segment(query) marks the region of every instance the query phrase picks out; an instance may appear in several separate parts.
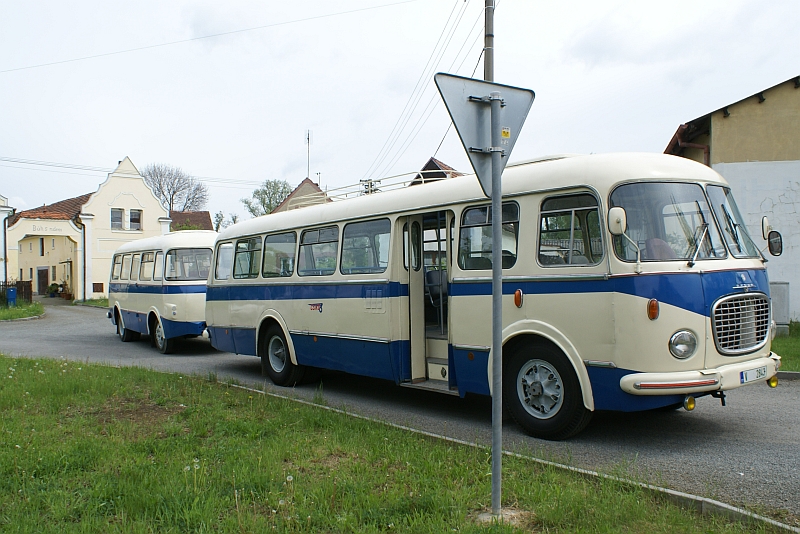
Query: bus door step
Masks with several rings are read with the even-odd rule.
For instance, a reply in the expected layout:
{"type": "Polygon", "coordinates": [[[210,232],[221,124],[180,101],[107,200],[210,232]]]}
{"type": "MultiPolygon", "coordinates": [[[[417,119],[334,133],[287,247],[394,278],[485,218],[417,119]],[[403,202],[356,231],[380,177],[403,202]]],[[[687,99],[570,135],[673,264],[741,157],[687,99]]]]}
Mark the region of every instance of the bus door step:
{"type": "Polygon", "coordinates": [[[426,380],[426,381],[414,383],[406,382],[400,384],[401,386],[414,389],[424,390],[458,396],[459,394],[457,389],[450,389],[447,381],[443,380],[426,380]]]}

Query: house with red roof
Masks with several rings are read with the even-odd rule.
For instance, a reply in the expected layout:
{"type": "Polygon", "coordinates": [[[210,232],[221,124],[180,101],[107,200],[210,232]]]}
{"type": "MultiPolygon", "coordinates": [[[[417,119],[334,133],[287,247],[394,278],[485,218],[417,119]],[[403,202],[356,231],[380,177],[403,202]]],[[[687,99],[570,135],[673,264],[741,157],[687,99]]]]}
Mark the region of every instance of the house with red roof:
{"type": "Polygon", "coordinates": [[[32,280],[34,294],[44,294],[52,283],[60,285],[77,300],[106,297],[112,254],[120,245],[138,239],[169,233],[171,219],[166,210],[145,182],[130,159],[126,157],[98,188],[97,191],[11,214],[6,221],[4,248],[6,252],[5,271],[8,280],[32,280]]]}

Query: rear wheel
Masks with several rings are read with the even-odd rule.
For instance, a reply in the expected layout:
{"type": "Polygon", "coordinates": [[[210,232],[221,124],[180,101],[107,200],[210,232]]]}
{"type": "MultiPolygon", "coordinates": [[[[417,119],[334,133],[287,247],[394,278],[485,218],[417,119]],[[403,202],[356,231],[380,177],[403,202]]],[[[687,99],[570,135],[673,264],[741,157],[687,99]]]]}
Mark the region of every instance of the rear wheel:
{"type": "Polygon", "coordinates": [[[160,319],[156,318],[154,321],[153,338],[156,349],[163,354],[168,354],[173,351],[175,342],[174,338],[166,339],[164,329],[160,319]]]}
{"type": "Polygon", "coordinates": [[[276,325],[271,325],[261,340],[260,352],[262,367],[262,375],[267,376],[278,386],[294,386],[303,378],[304,368],[291,362],[288,346],[282,329],[276,325]]]}
{"type": "Polygon", "coordinates": [[[526,432],[534,437],[551,440],[565,439],[580,432],[591,419],[592,412],[584,408],[580,384],[571,364],[561,352],[552,346],[541,344],[519,346],[510,350],[503,378],[503,391],[506,406],[514,419],[526,432]]]}
{"type": "Polygon", "coordinates": [[[121,320],[119,312],[115,312],[116,317],[117,333],[119,337],[122,342],[128,342],[133,341],[139,339],[140,335],[139,333],[125,328],[121,320]]]}

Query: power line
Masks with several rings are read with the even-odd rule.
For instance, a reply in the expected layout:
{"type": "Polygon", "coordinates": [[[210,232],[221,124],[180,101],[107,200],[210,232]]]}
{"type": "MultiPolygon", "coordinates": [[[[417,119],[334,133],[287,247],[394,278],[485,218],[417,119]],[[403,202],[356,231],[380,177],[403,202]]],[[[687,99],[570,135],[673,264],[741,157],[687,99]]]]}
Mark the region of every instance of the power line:
{"type": "Polygon", "coordinates": [[[396,2],[386,4],[315,16],[264,25],[202,36],[133,48],[75,58],[3,70],[0,70],[0,74],[68,63],[133,52],[191,42],[201,40],[247,32],[321,19],[388,7],[414,2],[418,0],[403,0],[396,2]]]}
{"type": "Polygon", "coordinates": [[[414,88],[389,135],[362,178],[366,178],[375,168],[380,165],[385,157],[384,150],[391,150],[387,147],[394,136],[400,134],[396,132],[415,96],[428,71],[428,68],[435,55],[441,41],[449,25],[458,4],[458,0],[456,0],[445,24],[442,29],[435,45],[416,83],[414,88]]]}

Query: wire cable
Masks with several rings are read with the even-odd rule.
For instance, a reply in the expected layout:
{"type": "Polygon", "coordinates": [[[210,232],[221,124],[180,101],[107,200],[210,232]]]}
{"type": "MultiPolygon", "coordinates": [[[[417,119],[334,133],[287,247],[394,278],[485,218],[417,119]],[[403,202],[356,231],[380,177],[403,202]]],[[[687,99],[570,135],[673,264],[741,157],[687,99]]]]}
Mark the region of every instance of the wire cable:
{"type": "Polygon", "coordinates": [[[178,40],[157,44],[138,47],[93,55],[20,67],[10,69],[0,70],[0,74],[32,69],[99,58],[168,46],[235,34],[254,31],[281,26],[345,15],[360,12],[394,6],[414,2],[418,0],[403,0],[392,3],[321,15],[269,24],[248,28],[224,32],[202,36],[178,40]]]}

